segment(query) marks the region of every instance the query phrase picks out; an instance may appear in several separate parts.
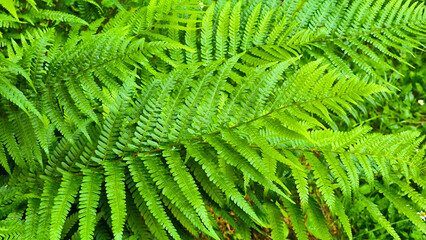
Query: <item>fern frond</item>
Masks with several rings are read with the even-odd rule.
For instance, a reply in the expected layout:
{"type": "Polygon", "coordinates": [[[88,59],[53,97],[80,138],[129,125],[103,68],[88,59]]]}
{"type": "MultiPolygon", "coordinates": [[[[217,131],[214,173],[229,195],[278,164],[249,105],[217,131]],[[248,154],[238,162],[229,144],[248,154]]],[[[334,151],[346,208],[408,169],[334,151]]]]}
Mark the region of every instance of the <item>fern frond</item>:
{"type": "Polygon", "coordinates": [[[300,209],[297,205],[285,200],[284,202],[284,206],[285,206],[290,218],[294,232],[295,232],[298,239],[303,240],[308,240],[308,233],[305,224],[304,215],[300,209]]]}
{"type": "Polygon", "coordinates": [[[334,206],[335,199],[335,195],[333,187],[328,173],[325,167],[316,156],[312,153],[305,153],[305,156],[310,164],[313,170],[313,174],[314,174],[316,180],[316,184],[324,197],[325,201],[330,208],[333,208],[334,206]]]}
{"type": "Polygon", "coordinates": [[[155,238],[155,239],[168,240],[169,240],[169,238],[166,231],[161,225],[155,218],[152,214],[148,207],[145,203],[137,189],[134,183],[130,183],[129,186],[130,191],[132,194],[132,196],[134,203],[138,209],[137,215],[139,218],[142,217],[149,230],[155,238]]]}
{"type": "Polygon", "coordinates": [[[111,208],[112,222],[112,229],[115,239],[121,239],[123,234],[123,230],[127,213],[126,209],[125,200],[124,168],[119,161],[103,161],[102,164],[105,170],[105,183],[107,194],[109,204],[111,208]]]}
{"type": "Polygon", "coordinates": [[[76,177],[69,173],[64,172],[61,184],[58,190],[58,194],[54,200],[54,204],[51,211],[52,211],[50,231],[49,236],[50,234],[50,239],[60,239],[62,230],[67,216],[69,212],[77,194],[81,179],[80,177],[76,177]]]}
{"type": "MultiPolygon", "coordinates": [[[[321,239],[332,239],[332,237],[328,229],[328,224],[327,224],[323,215],[317,205],[312,198],[309,201],[309,205],[308,212],[309,212],[307,221],[308,229],[308,230],[321,239]]],[[[334,200],[333,203],[334,205],[334,200]]]]}
{"type": "Polygon", "coordinates": [[[336,197],[335,203],[334,207],[332,211],[335,212],[341,223],[345,232],[349,238],[349,239],[353,239],[352,229],[351,228],[351,224],[348,215],[346,214],[345,207],[338,197],[336,197]]]}
{"type": "Polygon", "coordinates": [[[145,202],[148,208],[152,214],[158,221],[170,234],[174,239],[181,239],[175,228],[167,215],[163,206],[159,201],[160,197],[156,191],[153,184],[150,180],[148,174],[141,161],[129,159],[128,162],[129,169],[138,190],[145,202]]]}
{"type": "Polygon", "coordinates": [[[3,144],[0,144],[0,164],[6,171],[10,176],[12,174],[10,168],[8,161],[6,157],[6,154],[4,148],[3,149],[3,144]]]}
{"type": "Polygon", "coordinates": [[[224,85],[226,81],[234,66],[237,62],[241,56],[241,53],[231,58],[221,66],[218,70],[217,76],[213,78],[210,85],[208,90],[203,100],[200,105],[204,106],[199,110],[199,115],[194,120],[193,126],[195,131],[204,133],[207,132],[211,132],[210,128],[211,129],[216,129],[216,126],[208,126],[210,129],[204,130],[201,126],[205,126],[212,122],[212,118],[219,103],[219,99],[222,97],[224,85]]]}
{"type": "Polygon", "coordinates": [[[5,239],[19,239],[19,236],[23,235],[23,222],[17,219],[7,219],[0,221],[0,237],[4,238],[5,239]]]}
{"type": "Polygon", "coordinates": [[[360,195],[362,200],[366,206],[367,209],[371,216],[384,228],[385,228],[388,233],[396,239],[401,239],[395,230],[391,225],[389,221],[385,218],[378,208],[377,205],[371,202],[365,197],[361,195],[360,195]]]}
{"type": "MultiPolygon", "coordinates": [[[[52,217],[51,217],[54,204],[54,200],[59,187],[59,183],[55,182],[52,178],[46,177],[44,183],[43,192],[41,196],[41,200],[40,205],[38,211],[39,215],[37,231],[36,237],[49,238],[51,222],[52,217]]],[[[57,212],[58,216],[63,213],[57,212]]],[[[72,181],[68,181],[68,185],[69,183],[72,181]]]]}
{"type": "Polygon", "coordinates": [[[27,205],[28,206],[26,210],[25,229],[26,234],[24,235],[28,238],[36,238],[37,227],[39,216],[38,212],[37,211],[40,204],[40,200],[38,199],[29,199],[27,205]]]}
{"type": "Polygon", "coordinates": [[[188,164],[195,178],[200,184],[203,190],[209,195],[211,199],[217,203],[221,207],[226,205],[225,198],[220,188],[210,181],[209,178],[206,173],[203,169],[201,165],[200,165],[195,162],[188,159],[188,164]]]}
{"type": "Polygon", "coordinates": [[[20,25],[18,25],[19,21],[13,17],[9,15],[5,14],[1,14],[0,17],[0,27],[3,28],[16,28],[20,25]]]}
{"type": "MultiPolygon", "coordinates": [[[[292,175],[295,180],[296,186],[302,206],[306,207],[308,203],[309,198],[308,179],[307,181],[308,175],[305,169],[300,169],[300,167],[299,168],[292,168],[292,175]]],[[[299,158],[289,151],[285,151],[284,153],[287,158],[291,160],[295,163],[297,163],[301,166],[299,159],[299,158]]]]}
{"type": "Polygon", "coordinates": [[[79,218],[78,215],[78,213],[74,213],[72,214],[66,218],[65,222],[62,229],[61,236],[62,236],[61,239],[64,239],[66,235],[67,235],[77,222],[79,218]]]}
{"type": "Polygon", "coordinates": [[[241,49],[244,50],[248,50],[252,45],[252,41],[253,35],[255,32],[255,27],[259,16],[261,11],[262,3],[258,3],[254,8],[251,13],[245,25],[243,39],[242,37],[241,45],[241,49]]]}
{"type": "Polygon", "coordinates": [[[218,19],[219,19],[218,26],[216,32],[216,47],[215,58],[217,59],[221,59],[225,58],[227,50],[227,44],[229,20],[229,16],[231,8],[231,2],[227,2],[220,11],[220,13],[218,19]]]}
{"type": "Polygon", "coordinates": [[[186,170],[183,166],[183,162],[180,157],[178,153],[172,150],[167,150],[162,152],[175,179],[184,194],[186,198],[195,209],[197,213],[210,232],[211,236],[216,239],[219,239],[219,237],[213,230],[213,226],[208,215],[206,207],[203,202],[200,195],[197,187],[193,178],[186,170]]]}
{"type": "Polygon", "coordinates": [[[92,156],[92,160],[100,164],[108,160],[113,159],[115,155],[114,151],[115,145],[118,140],[119,131],[122,123],[123,119],[124,112],[128,103],[128,98],[127,100],[125,93],[124,95],[117,98],[115,104],[111,105],[109,115],[105,119],[103,124],[103,128],[98,141],[97,145],[97,149],[95,150],[96,156],[92,156]]]}
{"type": "Polygon", "coordinates": [[[229,55],[232,56],[236,55],[237,50],[239,46],[240,41],[239,34],[240,27],[241,9],[242,1],[238,1],[234,6],[232,10],[229,22],[229,55]]]}
{"type": "Polygon", "coordinates": [[[252,166],[264,176],[270,179],[273,179],[272,174],[268,169],[262,160],[259,154],[253,149],[249,147],[245,140],[238,136],[235,132],[229,131],[223,131],[222,133],[225,140],[229,142],[233,147],[238,152],[246,159],[249,161],[252,166]]]}
{"type": "Polygon", "coordinates": [[[212,24],[213,19],[213,15],[215,7],[214,8],[215,4],[215,3],[211,4],[203,17],[202,27],[201,40],[201,59],[206,62],[209,62],[213,60],[213,51],[212,47],[213,23],[212,24]]]}
{"type": "Polygon", "coordinates": [[[171,174],[170,174],[168,169],[161,159],[156,156],[144,156],[142,159],[146,168],[150,172],[152,180],[155,180],[156,184],[161,191],[162,194],[185,215],[186,218],[189,219],[194,226],[201,231],[208,232],[208,231],[199,218],[197,213],[192,205],[186,200],[187,198],[182,191],[180,187],[171,174]]]}
{"type": "Polygon", "coordinates": [[[5,98],[16,105],[21,109],[28,114],[31,113],[35,114],[37,117],[42,118],[40,113],[33,104],[24,94],[24,93],[14,86],[6,76],[0,73],[0,94],[5,98]]]}
{"type": "Polygon", "coordinates": [[[384,186],[380,184],[376,184],[379,191],[383,193],[383,194],[388,200],[394,204],[396,209],[409,218],[412,223],[416,225],[419,229],[421,231],[426,234],[426,223],[421,219],[417,213],[413,208],[409,201],[398,196],[396,192],[393,191],[388,189],[384,186]]]}
{"type": "Polygon", "coordinates": [[[33,17],[35,17],[41,19],[48,19],[50,20],[63,22],[76,23],[84,25],[88,25],[88,23],[82,19],[74,15],[62,12],[44,9],[38,9],[38,11],[36,12],[30,12],[29,14],[33,17]]]}
{"type": "Polygon", "coordinates": [[[331,172],[339,185],[340,189],[341,189],[343,194],[346,199],[351,199],[351,188],[348,177],[345,170],[341,167],[341,163],[337,157],[333,154],[329,152],[323,154],[326,160],[329,165],[331,172]]]}
{"type": "Polygon", "coordinates": [[[209,161],[207,157],[199,150],[197,145],[187,144],[186,147],[188,152],[195,160],[200,162],[204,166],[204,170],[211,181],[217,185],[232,201],[252,218],[257,222],[261,223],[262,222],[252,208],[247,202],[244,198],[242,194],[237,190],[235,185],[227,177],[227,175],[223,175],[214,165],[213,163],[209,161]]]}
{"type": "MultiPolygon", "coordinates": [[[[141,216],[138,209],[134,203],[133,201],[126,201],[126,208],[127,208],[129,212],[138,213],[136,214],[129,214],[128,219],[129,228],[134,235],[139,236],[139,238],[146,237],[151,240],[153,239],[151,235],[152,235],[149,231],[148,227],[140,216],[141,216]]],[[[130,196],[129,197],[125,197],[129,199],[132,197],[130,196]]]]}
{"type": "Polygon", "coordinates": [[[101,185],[103,181],[102,175],[101,174],[102,172],[98,170],[83,169],[83,175],[82,182],[79,197],[79,211],[78,215],[80,219],[79,224],[80,238],[84,240],[86,239],[90,239],[93,237],[94,231],[96,224],[96,216],[97,210],[96,210],[100,196],[101,185]]]}
{"type": "Polygon", "coordinates": [[[272,239],[278,239],[276,240],[286,239],[289,232],[289,230],[286,224],[283,219],[283,217],[279,209],[275,206],[271,204],[267,204],[266,207],[268,211],[268,218],[271,225],[272,230],[271,235],[272,239]]]}

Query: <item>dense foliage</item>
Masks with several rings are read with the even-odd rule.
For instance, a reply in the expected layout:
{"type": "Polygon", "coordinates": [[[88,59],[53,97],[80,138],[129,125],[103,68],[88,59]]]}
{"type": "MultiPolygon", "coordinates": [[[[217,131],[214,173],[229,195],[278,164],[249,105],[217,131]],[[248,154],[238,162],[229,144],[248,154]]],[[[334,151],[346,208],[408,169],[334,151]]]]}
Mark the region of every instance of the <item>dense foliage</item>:
{"type": "MultiPolygon", "coordinates": [[[[260,234],[273,239],[355,239],[367,236],[371,239],[420,239],[426,235],[426,190],[426,165],[422,131],[391,117],[413,120],[413,114],[403,103],[414,107],[425,87],[422,78],[424,70],[411,74],[412,65],[422,65],[409,54],[423,50],[426,33],[426,8],[422,3],[405,0],[303,0],[293,1],[263,0],[230,1],[104,0],[2,0],[0,19],[0,237],[11,239],[227,239],[216,223],[225,221],[232,230],[232,239],[250,239],[260,234]],[[387,101],[399,89],[404,100],[394,105],[387,101]]],[[[415,119],[421,119],[424,114],[418,111],[415,119]]]]}

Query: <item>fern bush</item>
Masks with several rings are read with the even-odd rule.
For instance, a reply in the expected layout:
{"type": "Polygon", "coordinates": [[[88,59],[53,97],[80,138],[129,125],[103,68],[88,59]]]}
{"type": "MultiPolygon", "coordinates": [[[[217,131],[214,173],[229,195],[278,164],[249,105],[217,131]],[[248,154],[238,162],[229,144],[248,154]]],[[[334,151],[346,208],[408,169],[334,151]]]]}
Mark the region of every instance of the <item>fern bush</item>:
{"type": "Polygon", "coordinates": [[[172,1],[162,0],[140,1],[111,1],[104,4],[93,0],[54,2],[47,0],[16,1],[6,0],[0,18],[1,34],[0,75],[0,237],[11,239],[224,239],[215,219],[222,218],[234,229],[236,239],[251,239],[254,232],[270,232],[271,239],[352,239],[358,232],[351,221],[354,208],[374,219],[395,239],[402,239],[378,204],[379,199],[369,197],[372,192],[393,204],[400,214],[422,234],[426,234],[426,224],[417,213],[426,209],[426,174],[424,137],[413,131],[384,135],[377,133],[367,124],[348,129],[348,124],[366,109],[363,101],[373,102],[382,95],[398,89],[386,80],[397,64],[408,64],[400,54],[424,47],[426,32],[426,9],[423,3],[401,0],[320,0],[172,1]]]}

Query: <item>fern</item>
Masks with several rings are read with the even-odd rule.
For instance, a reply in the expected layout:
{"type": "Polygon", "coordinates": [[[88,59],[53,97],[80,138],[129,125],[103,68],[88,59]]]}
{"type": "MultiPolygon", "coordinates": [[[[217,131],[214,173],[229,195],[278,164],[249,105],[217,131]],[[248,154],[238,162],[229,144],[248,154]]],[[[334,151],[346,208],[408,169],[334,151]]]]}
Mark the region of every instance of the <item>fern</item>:
{"type": "Polygon", "coordinates": [[[272,228],[271,237],[278,240],[281,239],[286,239],[287,236],[289,232],[288,228],[284,221],[282,219],[282,215],[280,211],[280,210],[273,206],[269,205],[267,205],[268,215],[269,220],[272,228]]]}
{"type": "Polygon", "coordinates": [[[124,174],[124,170],[122,165],[121,167],[119,163],[111,161],[105,161],[103,164],[105,171],[106,176],[105,179],[106,184],[105,184],[108,197],[108,201],[111,207],[112,226],[113,234],[116,239],[121,239],[123,234],[123,230],[126,214],[127,214],[125,204],[125,195],[124,174]]]}
{"type": "Polygon", "coordinates": [[[66,216],[70,210],[71,206],[75,199],[75,195],[77,194],[81,179],[79,178],[73,178],[72,174],[65,173],[62,180],[60,188],[58,190],[58,194],[54,200],[54,204],[52,210],[51,222],[50,231],[50,239],[60,239],[62,229],[66,219],[66,216]]]}
{"type": "Polygon", "coordinates": [[[329,232],[327,224],[323,215],[320,210],[315,203],[313,199],[310,199],[309,204],[309,213],[307,221],[308,229],[316,236],[321,239],[331,239],[332,237],[330,233],[329,232]]]}
{"type": "Polygon", "coordinates": [[[0,13],[0,184],[0,237],[13,239],[156,239],[223,238],[215,220],[221,216],[235,231],[235,236],[244,239],[254,238],[251,233],[269,228],[272,239],[291,237],[307,239],[312,235],[322,239],[358,237],[350,209],[359,205],[394,238],[402,236],[380,210],[376,199],[362,193],[360,185],[368,184],[372,191],[393,204],[397,210],[424,233],[426,228],[415,209],[426,208],[423,192],[426,185],[423,137],[415,131],[384,135],[376,133],[368,124],[352,127],[365,107],[361,104],[396,89],[386,80],[389,73],[396,72],[395,63],[408,64],[400,53],[424,48],[425,6],[416,2],[400,0],[386,1],[337,0],[259,1],[186,1],[155,0],[96,2],[24,1],[16,0],[16,15],[5,11],[0,13]],[[338,226],[337,233],[329,230],[330,225],[338,226]]]}
{"type": "Polygon", "coordinates": [[[306,226],[305,226],[303,214],[297,205],[293,205],[293,204],[287,201],[284,201],[284,206],[288,207],[287,208],[287,212],[288,212],[290,216],[289,215],[292,224],[293,230],[296,234],[297,238],[303,240],[308,238],[306,226]]]}
{"type": "Polygon", "coordinates": [[[181,239],[177,232],[175,228],[172,224],[164,209],[164,206],[158,200],[159,196],[154,187],[152,182],[150,180],[145,168],[142,167],[140,161],[129,160],[129,168],[137,188],[145,201],[147,206],[150,210],[155,218],[157,219],[160,224],[164,225],[164,227],[170,234],[172,236],[176,239],[181,239]]]}
{"type": "Polygon", "coordinates": [[[80,235],[81,239],[91,239],[93,235],[96,223],[96,216],[97,210],[96,210],[100,196],[101,185],[103,180],[102,176],[100,171],[86,169],[82,171],[84,175],[82,181],[79,198],[80,203],[79,207],[80,209],[78,214],[80,219],[79,224],[80,235]]]}
{"type": "Polygon", "coordinates": [[[396,239],[400,239],[399,235],[397,234],[395,230],[391,225],[385,218],[378,208],[376,204],[369,202],[365,197],[361,198],[365,201],[366,207],[369,212],[374,219],[388,231],[390,235],[391,235],[396,239]]]}

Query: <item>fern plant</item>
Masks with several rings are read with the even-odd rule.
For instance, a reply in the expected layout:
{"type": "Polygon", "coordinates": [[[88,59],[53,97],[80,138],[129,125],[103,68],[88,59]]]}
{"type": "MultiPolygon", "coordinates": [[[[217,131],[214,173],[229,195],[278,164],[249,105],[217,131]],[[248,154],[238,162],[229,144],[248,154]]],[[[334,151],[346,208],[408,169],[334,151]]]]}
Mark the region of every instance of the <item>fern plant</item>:
{"type": "Polygon", "coordinates": [[[251,239],[253,232],[270,232],[271,239],[307,239],[311,236],[321,239],[352,239],[357,233],[349,219],[350,209],[356,206],[386,229],[392,238],[401,239],[400,235],[374,201],[359,186],[366,186],[392,203],[400,213],[426,235],[426,225],[416,212],[426,209],[424,193],[426,185],[423,137],[416,131],[381,136],[366,124],[348,130],[345,126],[362,111],[367,111],[362,103],[396,90],[385,78],[397,63],[409,64],[400,55],[401,51],[422,50],[426,28],[426,9],[422,3],[401,0],[385,1],[360,0],[238,1],[111,1],[111,6],[105,6],[96,1],[57,2],[47,1],[9,1],[0,16],[2,50],[0,56],[0,166],[0,236],[8,239],[224,239],[215,219],[221,217],[235,230],[235,238],[251,239]]]}

